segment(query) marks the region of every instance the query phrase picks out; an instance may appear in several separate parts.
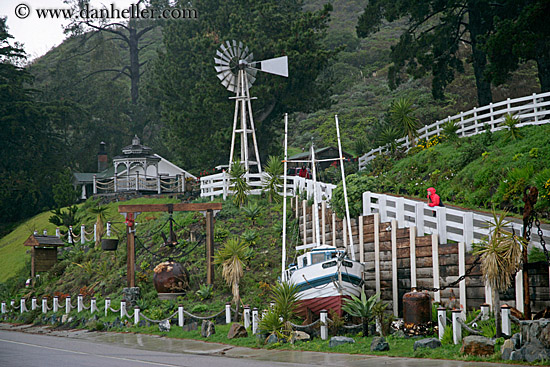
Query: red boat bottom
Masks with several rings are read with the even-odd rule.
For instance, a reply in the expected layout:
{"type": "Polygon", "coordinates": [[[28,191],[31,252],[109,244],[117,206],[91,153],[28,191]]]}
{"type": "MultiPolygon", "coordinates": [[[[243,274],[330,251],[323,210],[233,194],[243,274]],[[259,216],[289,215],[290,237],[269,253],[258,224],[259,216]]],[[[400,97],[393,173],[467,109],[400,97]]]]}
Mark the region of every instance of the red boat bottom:
{"type": "Polygon", "coordinates": [[[314,315],[319,315],[320,311],[324,309],[330,312],[330,310],[336,313],[340,316],[343,314],[342,307],[345,298],[351,298],[348,296],[343,296],[339,295],[337,296],[333,296],[317,298],[301,300],[300,306],[297,312],[299,316],[306,318],[308,313],[308,308],[314,315]]]}

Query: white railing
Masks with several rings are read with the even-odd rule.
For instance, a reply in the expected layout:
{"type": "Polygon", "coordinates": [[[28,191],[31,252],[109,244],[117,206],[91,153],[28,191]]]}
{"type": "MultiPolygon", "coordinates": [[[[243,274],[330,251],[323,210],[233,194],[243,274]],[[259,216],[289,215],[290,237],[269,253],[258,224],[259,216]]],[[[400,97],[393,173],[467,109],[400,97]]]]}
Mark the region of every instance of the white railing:
{"type": "MultiPolygon", "coordinates": [[[[489,234],[487,223],[495,221],[491,215],[482,214],[445,207],[429,207],[425,202],[382,194],[373,193],[368,191],[363,194],[363,215],[379,213],[381,222],[388,222],[393,219],[397,220],[398,227],[403,228],[411,226],[416,226],[418,237],[427,234],[438,234],[440,243],[445,244],[449,240],[466,244],[467,250],[471,250],[472,243],[478,242],[489,234]]],[[[517,234],[521,236],[523,223],[511,222],[511,226],[517,234]]],[[[531,244],[541,247],[539,236],[535,232],[531,236],[531,244]]],[[[547,239],[550,235],[550,231],[543,229],[543,236],[547,239]]]]}
{"type": "MultiPolygon", "coordinates": [[[[444,124],[450,121],[454,121],[459,127],[456,133],[461,137],[476,135],[485,132],[485,123],[490,127],[491,131],[495,131],[507,128],[499,125],[503,122],[506,115],[511,114],[519,120],[517,127],[532,125],[542,125],[550,122],[550,92],[530,95],[529,96],[507,100],[481,107],[457,114],[423,127],[417,131],[419,140],[425,139],[429,139],[434,136],[441,134],[444,124]]],[[[373,149],[359,158],[359,169],[365,168],[366,164],[376,157],[377,155],[387,151],[389,147],[385,146],[373,149]]],[[[407,136],[397,140],[398,147],[407,151],[412,147],[407,136]]]]}
{"type": "Polygon", "coordinates": [[[157,192],[158,194],[165,193],[185,192],[185,178],[183,175],[171,176],[149,176],[136,174],[138,175],[102,178],[93,177],[93,193],[95,194],[132,191],[148,191],[157,192]]]}
{"type": "MultiPolygon", "coordinates": [[[[301,193],[305,192],[308,198],[312,197],[313,193],[317,193],[317,197],[318,201],[325,200],[330,200],[332,196],[332,192],[336,187],[336,185],[321,182],[317,182],[317,188],[315,189],[313,180],[295,176],[287,177],[287,195],[294,196],[299,192],[301,193]]],[[[206,176],[200,178],[201,197],[209,197],[213,200],[216,196],[222,196],[225,201],[228,195],[232,194],[230,175],[225,171],[218,174],[206,176]]],[[[249,174],[249,184],[251,188],[250,194],[255,195],[260,195],[268,177],[265,172],[260,174],[249,174]]]]}

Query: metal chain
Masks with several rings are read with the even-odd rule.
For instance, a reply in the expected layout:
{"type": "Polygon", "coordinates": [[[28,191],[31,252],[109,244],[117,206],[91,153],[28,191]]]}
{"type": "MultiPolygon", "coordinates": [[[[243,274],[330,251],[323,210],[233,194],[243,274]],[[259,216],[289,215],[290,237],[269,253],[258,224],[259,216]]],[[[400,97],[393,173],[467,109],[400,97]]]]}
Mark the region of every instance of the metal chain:
{"type": "Polygon", "coordinates": [[[424,290],[432,292],[442,291],[448,288],[453,287],[454,287],[468,276],[473,270],[480,262],[481,260],[481,256],[478,256],[464,274],[460,276],[457,280],[439,288],[433,288],[417,286],[416,289],[419,291],[424,291],[424,290]]]}
{"type": "Polygon", "coordinates": [[[547,249],[545,241],[543,237],[543,232],[541,228],[539,219],[537,218],[536,214],[534,215],[535,223],[536,225],[538,230],[537,233],[538,234],[540,238],[540,242],[543,248],[547,261],[547,262],[550,267],[550,255],[548,249],[547,249]]]}

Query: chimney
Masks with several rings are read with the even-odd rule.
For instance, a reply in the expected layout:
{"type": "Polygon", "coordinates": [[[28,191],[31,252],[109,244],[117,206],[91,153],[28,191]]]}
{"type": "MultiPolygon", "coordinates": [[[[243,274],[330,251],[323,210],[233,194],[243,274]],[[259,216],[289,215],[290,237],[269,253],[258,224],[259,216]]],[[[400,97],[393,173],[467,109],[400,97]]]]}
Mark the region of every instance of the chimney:
{"type": "Polygon", "coordinates": [[[108,164],[108,160],[107,153],[105,148],[106,146],[105,142],[101,142],[100,144],[99,151],[97,155],[98,165],[98,172],[101,172],[107,169],[108,164]]]}

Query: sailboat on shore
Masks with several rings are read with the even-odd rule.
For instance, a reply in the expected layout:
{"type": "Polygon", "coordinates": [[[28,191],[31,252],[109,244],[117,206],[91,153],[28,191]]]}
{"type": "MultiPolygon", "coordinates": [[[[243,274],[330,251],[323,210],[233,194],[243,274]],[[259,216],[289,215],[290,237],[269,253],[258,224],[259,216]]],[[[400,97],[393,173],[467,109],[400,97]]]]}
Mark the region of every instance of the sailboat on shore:
{"type": "MultiPolygon", "coordinates": [[[[312,143],[311,150],[311,160],[295,160],[291,162],[302,163],[311,163],[314,188],[312,217],[314,230],[313,242],[296,247],[297,251],[305,250],[306,252],[298,256],[296,262],[286,267],[286,215],[283,215],[283,235],[282,280],[297,284],[300,289],[299,295],[301,302],[299,313],[306,317],[309,311],[317,315],[322,309],[330,310],[342,316],[342,307],[344,300],[352,295],[356,296],[360,294],[363,284],[362,278],[364,269],[364,265],[355,260],[355,251],[352,235],[346,184],[344,170],[344,160],[342,152],[338,118],[336,114],[335,119],[339,152],[339,158],[331,159],[325,159],[321,161],[340,161],[346,213],[347,232],[349,236],[349,252],[336,246],[322,245],[320,239],[319,216],[319,205],[317,191],[317,176],[315,162],[315,151],[312,143]]],[[[283,202],[283,213],[286,213],[287,179],[287,168],[288,158],[287,154],[288,116],[285,115],[285,143],[283,202]]]]}

